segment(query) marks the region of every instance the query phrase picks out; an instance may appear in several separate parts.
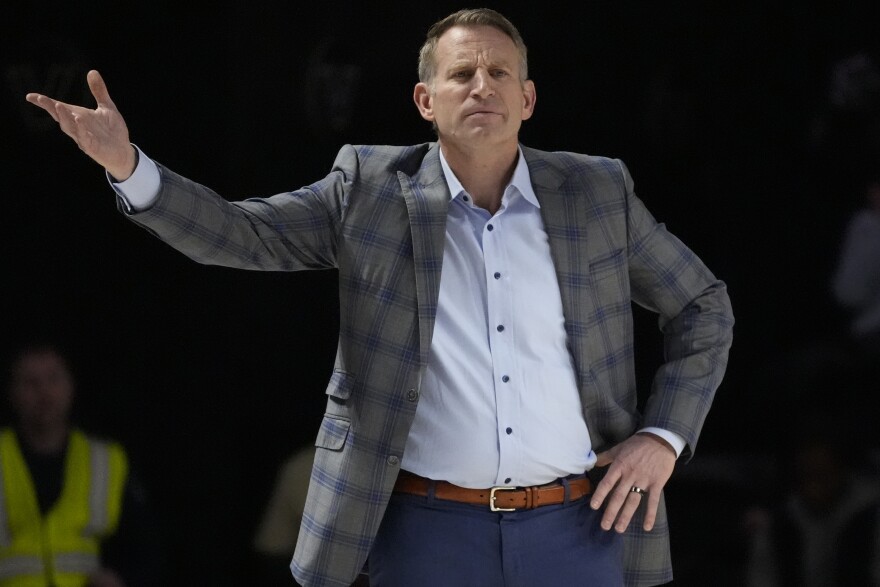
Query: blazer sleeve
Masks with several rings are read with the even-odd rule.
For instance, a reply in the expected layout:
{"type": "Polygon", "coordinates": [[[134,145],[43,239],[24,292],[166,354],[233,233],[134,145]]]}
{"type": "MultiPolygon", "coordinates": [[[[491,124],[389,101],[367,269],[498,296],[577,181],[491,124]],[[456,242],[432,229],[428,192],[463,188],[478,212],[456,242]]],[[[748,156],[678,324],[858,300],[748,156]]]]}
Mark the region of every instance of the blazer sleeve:
{"type": "Polygon", "coordinates": [[[229,202],[212,190],[177,174],[160,164],[161,187],[155,203],[147,210],[127,215],[133,222],[143,227],[166,243],[199,263],[245,269],[271,271],[290,271],[336,267],[339,234],[349,196],[357,180],[359,165],[356,149],[347,144],[340,151],[330,173],[322,180],[294,191],[282,193],[266,198],[253,198],[238,202],[229,202]]]}
{"type": "Polygon", "coordinates": [[[667,429],[682,436],[687,443],[682,457],[691,457],[715,394],[726,370],[734,320],[726,285],[712,274],[699,257],[655,219],[635,194],[631,176],[622,162],[618,162],[624,177],[628,224],[627,244],[632,298],[638,304],[659,314],[659,327],[663,334],[664,360],[654,377],[651,392],[645,405],[643,425],[667,429]]]}

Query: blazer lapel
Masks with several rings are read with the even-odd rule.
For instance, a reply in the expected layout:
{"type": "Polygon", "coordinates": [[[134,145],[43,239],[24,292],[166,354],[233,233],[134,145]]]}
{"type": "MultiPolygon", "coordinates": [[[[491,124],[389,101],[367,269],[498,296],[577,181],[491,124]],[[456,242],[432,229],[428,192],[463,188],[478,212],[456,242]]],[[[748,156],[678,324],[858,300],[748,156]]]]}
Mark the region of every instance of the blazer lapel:
{"type": "Polygon", "coordinates": [[[591,219],[594,215],[587,204],[588,198],[576,197],[571,186],[566,185],[567,175],[548,158],[547,154],[523,146],[522,149],[528,165],[532,184],[541,207],[541,215],[548,238],[560,290],[568,342],[578,376],[583,407],[586,414],[594,414],[598,399],[592,386],[584,384],[592,379],[586,332],[587,317],[593,310],[591,296],[584,295],[590,286],[588,275],[590,254],[588,233],[591,219]]]}
{"type": "Polygon", "coordinates": [[[436,316],[445,240],[445,230],[450,200],[450,193],[442,171],[439,155],[439,145],[435,143],[425,156],[419,170],[412,177],[401,171],[396,172],[406,202],[412,237],[417,299],[421,364],[426,365],[436,316]]]}

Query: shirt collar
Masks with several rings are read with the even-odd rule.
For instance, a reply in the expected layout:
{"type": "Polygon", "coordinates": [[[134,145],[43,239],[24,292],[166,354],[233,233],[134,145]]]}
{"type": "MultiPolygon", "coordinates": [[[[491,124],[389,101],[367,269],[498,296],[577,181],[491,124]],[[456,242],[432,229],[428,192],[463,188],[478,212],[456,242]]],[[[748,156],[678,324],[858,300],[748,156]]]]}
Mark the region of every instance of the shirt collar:
{"type": "MultiPolygon", "coordinates": [[[[534,192],[531,182],[529,169],[521,149],[518,146],[518,160],[510,182],[505,190],[506,197],[511,187],[515,188],[523,197],[527,201],[536,207],[540,209],[540,205],[534,192]]],[[[445,158],[441,147],[440,152],[441,165],[450,193],[451,200],[453,200],[465,191],[462,185],[451,169],[445,158]]]]}

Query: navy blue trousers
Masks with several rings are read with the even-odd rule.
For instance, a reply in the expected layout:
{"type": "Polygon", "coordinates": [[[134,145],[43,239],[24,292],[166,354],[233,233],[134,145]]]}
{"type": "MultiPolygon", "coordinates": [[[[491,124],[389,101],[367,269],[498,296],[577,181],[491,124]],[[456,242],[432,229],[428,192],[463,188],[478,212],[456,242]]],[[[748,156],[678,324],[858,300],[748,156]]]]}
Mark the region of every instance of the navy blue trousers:
{"type": "Polygon", "coordinates": [[[486,506],[476,506],[418,496],[393,494],[369,558],[370,587],[573,587],[578,586],[623,587],[622,540],[617,533],[600,529],[601,511],[591,510],[587,497],[574,502],[514,512],[491,512],[486,506]]]}

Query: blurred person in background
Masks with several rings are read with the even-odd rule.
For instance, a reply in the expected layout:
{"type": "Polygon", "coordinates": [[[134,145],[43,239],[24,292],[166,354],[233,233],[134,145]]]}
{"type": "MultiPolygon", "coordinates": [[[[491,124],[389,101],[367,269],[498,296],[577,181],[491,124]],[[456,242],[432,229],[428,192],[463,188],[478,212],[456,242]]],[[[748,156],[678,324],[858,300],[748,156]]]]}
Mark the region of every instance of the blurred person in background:
{"type": "Polygon", "coordinates": [[[865,184],[865,205],[853,215],[846,229],[844,240],[833,282],[833,292],[837,301],[851,312],[850,335],[860,350],[864,351],[874,360],[880,357],[880,175],[874,175],[865,184]]]}
{"type": "Polygon", "coordinates": [[[71,423],[71,414],[75,393],[74,378],[63,355],[52,345],[41,344],[22,348],[11,362],[7,395],[15,419],[12,427],[0,429],[0,587],[134,587],[160,584],[162,559],[159,554],[156,530],[149,512],[144,490],[132,476],[126,451],[119,443],[90,436],[71,423]]]}
{"type": "MultiPolygon", "coordinates": [[[[271,586],[289,584],[291,580],[289,564],[294,553],[298,534],[305,509],[309,482],[316,452],[315,443],[310,443],[295,451],[281,465],[270,497],[265,509],[254,538],[254,549],[259,558],[259,572],[262,585],[271,586]]],[[[356,587],[367,587],[369,583],[366,575],[361,574],[352,585],[356,587]]]]}
{"type": "Polygon", "coordinates": [[[880,479],[866,457],[871,447],[864,442],[866,424],[859,415],[844,409],[834,409],[824,404],[813,404],[795,416],[797,422],[777,453],[779,494],[764,505],[747,510],[745,521],[749,547],[746,569],[746,587],[880,587],[880,530],[878,513],[880,505],[880,479]]]}

